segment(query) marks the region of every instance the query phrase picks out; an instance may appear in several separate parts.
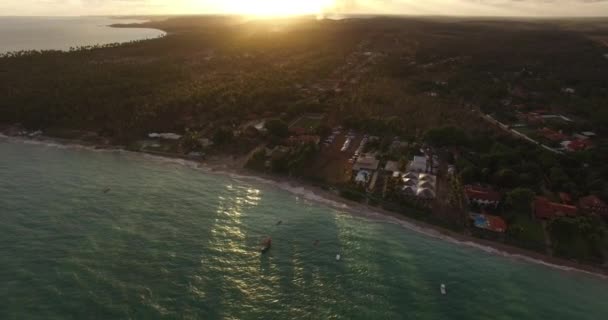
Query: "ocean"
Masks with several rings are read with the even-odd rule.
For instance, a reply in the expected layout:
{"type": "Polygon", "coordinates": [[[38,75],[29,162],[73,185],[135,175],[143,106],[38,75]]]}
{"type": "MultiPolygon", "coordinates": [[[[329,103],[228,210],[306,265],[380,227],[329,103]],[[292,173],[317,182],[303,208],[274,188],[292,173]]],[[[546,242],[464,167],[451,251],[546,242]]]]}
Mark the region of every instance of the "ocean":
{"type": "Polygon", "coordinates": [[[488,250],[426,235],[392,219],[354,211],[335,203],[327,202],[301,188],[286,190],[284,185],[238,175],[215,173],[188,162],[119,151],[95,151],[83,148],[31,143],[0,137],[0,319],[518,319],[607,319],[608,280],[589,274],[564,270],[494,253],[488,250]],[[260,242],[270,235],[274,244],[266,256],[259,253],[260,242]],[[443,282],[447,287],[447,295],[442,295],[439,289],[443,282]]]}
{"type": "Polygon", "coordinates": [[[164,31],[148,28],[112,28],[108,25],[123,23],[133,23],[144,22],[139,20],[117,19],[98,17],[0,17],[0,53],[24,50],[67,50],[72,47],[102,44],[119,43],[154,38],[164,35],[164,31]]]}

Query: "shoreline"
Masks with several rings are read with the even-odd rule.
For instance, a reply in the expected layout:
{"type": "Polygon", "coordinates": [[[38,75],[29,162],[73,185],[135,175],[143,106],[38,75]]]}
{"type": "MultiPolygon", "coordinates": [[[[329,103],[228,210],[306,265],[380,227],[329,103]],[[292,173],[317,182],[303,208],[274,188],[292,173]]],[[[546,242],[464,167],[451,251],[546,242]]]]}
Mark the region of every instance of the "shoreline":
{"type": "Polygon", "coordinates": [[[396,212],[346,199],[333,192],[322,189],[300,180],[272,174],[258,172],[238,166],[236,162],[229,156],[216,156],[203,161],[183,155],[175,154],[128,150],[121,146],[101,145],[80,140],[56,138],[46,136],[28,137],[6,135],[0,132],[0,139],[10,139],[17,142],[71,147],[76,148],[86,148],[92,151],[118,151],[169,159],[177,159],[190,162],[201,169],[206,169],[209,173],[213,173],[239,177],[273,185],[292,194],[300,196],[309,196],[308,200],[339,210],[345,211],[349,214],[381,222],[398,224],[404,228],[440,240],[477,249],[491,254],[519,260],[569,272],[576,272],[599,277],[605,280],[608,279],[608,269],[580,263],[557,257],[548,256],[544,254],[493,241],[473,237],[449,230],[442,227],[419,221],[396,212]]]}

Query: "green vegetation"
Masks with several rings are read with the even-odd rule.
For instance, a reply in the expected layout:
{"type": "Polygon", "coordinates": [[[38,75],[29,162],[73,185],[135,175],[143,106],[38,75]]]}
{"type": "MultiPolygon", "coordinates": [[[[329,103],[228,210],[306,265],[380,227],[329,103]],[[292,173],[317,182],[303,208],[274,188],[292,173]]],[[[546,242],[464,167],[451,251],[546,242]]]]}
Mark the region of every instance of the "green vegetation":
{"type": "Polygon", "coordinates": [[[601,263],[603,260],[603,245],[608,234],[606,229],[600,221],[598,217],[588,216],[581,216],[574,218],[561,218],[553,220],[549,226],[553,241],[554,250],[557,255],[582,261],[601,263]]]}
{"type": "Polygon", "coordinates": [[[533,219],[529,216],[519,214],[511,215],[511,218],[506,220],[509,224],[507,232],[506,242],[523,248],[545,253],[545,237],[543,228],[540,222],[533,219]]]}
{"type": "Polygon", "coordinates": [[[274,120],[270,120],[265,123],[265,127],[270,135],[277,138],[284,138],[288,137],[289,133],[289,129],[287,124],[284,122],[280,120],[272,119],[274,120]]]}
{"type": "Polygon", "coordinates": [[[535,194],[532,190],[524,188],[517,188],[507,193],[506,199],[506,203],[508,207],[519,215],[523,215],[530,216],[532,213],[532,202],[535,198],[535,194]]]}

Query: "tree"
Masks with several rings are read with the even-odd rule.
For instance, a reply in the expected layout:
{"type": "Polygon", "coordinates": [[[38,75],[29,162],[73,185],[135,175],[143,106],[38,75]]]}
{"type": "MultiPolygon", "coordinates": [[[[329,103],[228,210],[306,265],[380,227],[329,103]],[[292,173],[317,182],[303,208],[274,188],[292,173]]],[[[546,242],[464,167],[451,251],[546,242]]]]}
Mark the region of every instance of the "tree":
{"type": "Polygon", "coordinates": [[[233,133],[231,130],[224,128],[220,128],[215,132],[213,136],[213,140],[214,144],[218,145],[222,145],[227,143],[231,141],[233,138],[233,133]]]}
{"type": "Polygon", "coordinates": [[[465,146],[468,144],[469,140],[468,136],[462,129],[452,126],[444,126],[446,127],[435,128],[428,131],[425,136],[425,141],[430,144],[436,147],[465,146]]]}
{"type": "Polygon", "coordinates": [[[532,203],[535,197],[535,193],[531,190],[526,188],[517,188],[507,193],[506,199],[506,203],[511,209],[517,213],[529,215],[532,210],[532,203]]]}
{"type": "Polygon", "coordinates": [[[287,124],[281,120],[273,119],[274,120],[270,120],[265,123],[265,127],[268,131],[268,133],[272,136],[280,138],[284,138],[288,136],[289,134],[289,129],[287,124]]]}
{"type": "Polygon", "coordinates": [[[516,186],[518,181],[518,175],[514,170],[510,169],[501,169],[496,173],[494,177],[494,181],[497,185],[508,188],[516,186]]]}
{"type": "Polygon", "coordinates": [[[478,181],[479,175],[479,171],[476,167],[472,166],[468,166],[461,170],[460,175],[461,179],[464,184],[470,184],[478,181]]]}

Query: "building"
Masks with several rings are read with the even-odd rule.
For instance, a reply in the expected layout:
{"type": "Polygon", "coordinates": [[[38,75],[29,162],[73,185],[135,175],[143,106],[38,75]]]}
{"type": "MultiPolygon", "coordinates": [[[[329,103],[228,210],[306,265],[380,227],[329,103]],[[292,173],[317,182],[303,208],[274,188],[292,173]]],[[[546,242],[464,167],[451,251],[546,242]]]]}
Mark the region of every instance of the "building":
{"type": "Polygon", "coordinates": [[[419,174],[411,172],[408,172],[402,176],[404,186],[402,190],[402,193],[407,196],[414,196],[418,198],[425,199],[434,199],[436,196],[436,177],[432,175],[426,174],[419,174]]]}
{"type": "Polygon", "coordinates": [[[578,215],[578,210],[575,206],[552,202],[544,197],[537,197],[533,203],[535,216],[539,219],[550,219],[559,217],[570,216],[570,217],[578,215]]]}
{"type": "Polygon", "coordinates": [[[426,157],[422,156],[414,156],[413,160],[408,164],[408,170],[414,172],[427,172],[428,170],[428,162],[426,157]]]}
{"type": "Polygon", "coordinates": [[[399,162],[395,161],[388,161],[385,166],[384,169],[386,171],[392,173],[400,171],[399,168],[399,162]]]}
{"type": "Polygon", "coordinates": [[[593,146],[593,144],[590,140],[586,140],[578,139],[579,140],[569,141],[564,141],[562,145],[567,151],[574,152],[583,151],[593,146]]]}
{"type": "Polygon", "coordinates": [[[361,170],[365,170],[373,172],[377,170],[378,170],[379,165],[380,161],[378,160],[374,154],[365,154],[361,156],[357,159],[357,160],[353,166],[353,172],[357,172],[361,170]]]}
{"type": "Polygon", "coordinates": [[[434,191],[430,189],[426,188],[418,188],[416,194],[416,195],[418,198],[429,199],[434,199],[436,196],[434,191]]]}
{"type": "Polygon", "coordinates": [[[539,132],[540,135],[548,140],[555,142],[560,142],[566,140],[568,137],[562,133],[561,132],[557,132],[551,129],[544,127],[546,128],[541,129],[539,132]]]}
{"type": "Polygon", "coordinates": [[[568,193],[560,192],[559,195],[560,199],[563,204],[571,205],[572,203],[572,196],[568,193]]]}
{"type": "Polygon", "coordinates": [[[490,189],[477,186],[467,185],[469,186],[465,186],[465,196],[469,204],[475,204],[479,206],[486,207],[496,207],[500,204],[502,197],[500,193],[490,189]]]}
{"type": "Polygon", "coordinates": [[[579,199],[579,208],[583,211],[590,214],[595,214],[599,215],[608,216],[608,205],[603,201],[596,196],[590,195],[591,196],[584,197],[579,199]]]}
{"type": "Polygon", "coordinates": [[[292,146],[296,146],[306,144],[313,144],[317,145],[320,141],[320,137],[316,135],[301,135],[297,136],[291,136],[284,142],[288,145],[292,146]]]}

